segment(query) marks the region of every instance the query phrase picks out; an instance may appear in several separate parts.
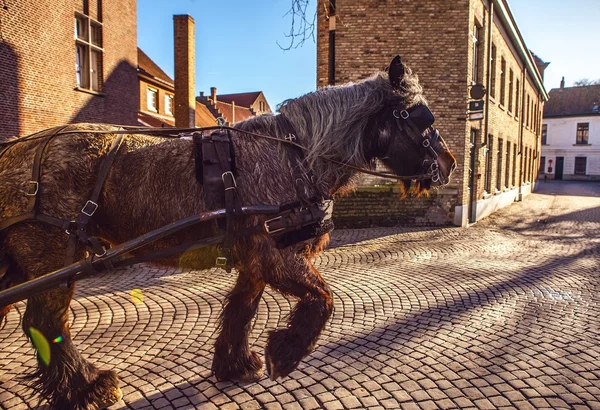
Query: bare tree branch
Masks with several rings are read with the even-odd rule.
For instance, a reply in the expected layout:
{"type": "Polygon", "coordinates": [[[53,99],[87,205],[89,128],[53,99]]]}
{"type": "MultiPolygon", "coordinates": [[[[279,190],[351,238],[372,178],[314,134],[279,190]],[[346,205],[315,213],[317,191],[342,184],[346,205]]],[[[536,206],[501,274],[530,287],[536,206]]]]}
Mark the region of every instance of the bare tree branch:
{"type": "Polygon", "coordinates": [[[317,0],[291,0],[291,6],[287,13],[283,17],[290,17],[290,31],[284,36],[289,39],[289,44],[286,46],[282,46],[278,41],[277,43],[280,48],[284,50],[288,50],[295,49],[302,46],[307,40],[311,39],[315,43],[316,11],[312,16],[307,16],[308,7],[312,1],[319,1],[317,0]]]}
{"type": "Polygon", "coordinates": [[[595,80],[591,80],[587,78],[583,78],[583,79],[578,80],[573,83],[574,86],[583,86],[596,85],[600,85],[600,79],[595,80]]]}

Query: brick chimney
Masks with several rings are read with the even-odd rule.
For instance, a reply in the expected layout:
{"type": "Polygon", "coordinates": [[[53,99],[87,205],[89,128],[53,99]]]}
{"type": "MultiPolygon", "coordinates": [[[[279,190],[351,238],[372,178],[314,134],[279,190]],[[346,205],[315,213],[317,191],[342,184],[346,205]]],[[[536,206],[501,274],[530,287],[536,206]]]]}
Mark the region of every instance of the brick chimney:
{"type": "Polygon", "coordinates": [[[565,80],[563,75],[560,85],[560,88],[563,89],[564,89],[565,84],[565,80]]]}
{"type": "Polygon", "coordinates": [[[217,99],[217,93],[216,95],[217,90],[216,87],[212,87],[210,88],[211,98],[213,104],[216,105],[217,99]]]}
{"type": "Polygon", "coordinates": [[[175,123],[176,127],[190,128],[195,127],[195,39],[194,30],[195,24],[193,18],[188,15],[174,15],[174,55],[175,77],[175,123]]]}

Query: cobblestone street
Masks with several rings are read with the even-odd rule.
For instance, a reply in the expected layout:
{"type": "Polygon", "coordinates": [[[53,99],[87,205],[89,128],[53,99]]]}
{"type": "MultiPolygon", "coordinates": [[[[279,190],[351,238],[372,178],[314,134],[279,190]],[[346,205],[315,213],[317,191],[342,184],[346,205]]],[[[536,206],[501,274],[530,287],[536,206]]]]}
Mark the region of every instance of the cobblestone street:
{"type": "MultiPolygon", "coordinates": [[[[81,282],[72,305],[72,337],[83,355],[102,368],[114,368],[120,375],[125,399],[110,409],[140,408],[265,409],[435,409],[439,408],[600,409],[600,183],[552,182],[538,184],[538,192],[468,228],[382,228],[334,231],[330,247],[315,262],[335,294],[335,311],[314,352],[288,377],[273,383],[266,375],[259,383],[239,384],[216,381],[210,371],[217,320],[227,292],[236,277],[221,270],[183,272],[143,266],[81,282]],[[143,303],[134,303],[130,292],[136,287],[142,290],[143,303]]],[[[17,378],[35,365],[34,351],[21,330],[20,320],[26,306],[21,301],[0,327],[0,407],[7,409],[35,408],[37,401],[17,378]]],[[[255,350],[263,352],[268,331],[283,325],[293,303],[271,290],[265,292],[250,336],[255,350]]]]}

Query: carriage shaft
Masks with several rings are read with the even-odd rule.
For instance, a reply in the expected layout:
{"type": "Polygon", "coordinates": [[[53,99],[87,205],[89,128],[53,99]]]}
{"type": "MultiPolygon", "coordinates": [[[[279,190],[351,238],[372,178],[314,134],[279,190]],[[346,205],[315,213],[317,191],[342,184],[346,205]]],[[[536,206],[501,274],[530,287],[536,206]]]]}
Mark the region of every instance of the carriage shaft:
{"type": "MultiPolygon", "coordinates": [[[[108,250],[102,258],[92,258],[90,263],[95,271],[101,272],[105,269],[104,262],[109,262],[119,256],[133,251],[150,243],[200,223],[224,217],[226,213],[226,209],[218,209],[189,217],[149,232],[108,250]]],[[[86,258],[75,263],[26,282],[9,288],[0,292],[0,307],[9,305],[34,295],[83,278],[87,274],[83,273],[85,269],[86,258]]],[[[277,214],[281,208],[276,205],[255,205],[241,208],[243,214],[277,214]]],[[[115,262],[119,268],[139,262],[134,257],[115,262]]],[[[222,241],[222,236],[214,238],[206,238],[206,245],[216,244],[222,241]]],[[[202,246],[201,240],[189,246],[202,246]]]]}

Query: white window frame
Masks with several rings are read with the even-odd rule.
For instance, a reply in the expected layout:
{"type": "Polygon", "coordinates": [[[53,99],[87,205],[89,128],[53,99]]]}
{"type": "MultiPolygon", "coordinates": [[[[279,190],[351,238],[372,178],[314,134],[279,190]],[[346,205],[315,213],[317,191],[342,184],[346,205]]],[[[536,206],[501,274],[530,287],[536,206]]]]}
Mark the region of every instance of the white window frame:
{"type": "Polygon", "coordinates": [[[164,97],[164,103],[165,113],[169,115],[173,115],[173,96],[169,94],[166,94],[164,97]]]}
{"type": "Polygon", "coordinates": [[[147,99],[147,109],[154,112],[158,112],[158,89],[153,88],[148,86],[146,95],[147,99]]]}

